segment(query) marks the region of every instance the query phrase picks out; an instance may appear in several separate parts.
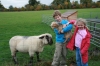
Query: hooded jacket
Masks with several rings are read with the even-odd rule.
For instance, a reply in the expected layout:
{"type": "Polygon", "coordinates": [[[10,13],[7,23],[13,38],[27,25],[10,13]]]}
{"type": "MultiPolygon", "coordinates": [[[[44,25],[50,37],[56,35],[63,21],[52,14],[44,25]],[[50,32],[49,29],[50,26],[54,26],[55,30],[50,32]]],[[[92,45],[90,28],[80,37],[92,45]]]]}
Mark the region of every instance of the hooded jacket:
{"type": "MultiPolygon", "coordinates": [[[[88,61],[88,50],[90,46],[90,43],[91,35],[87,28],[85,26],[87,34],[85,38],[82,40],[80,50],[82,57],[81,55],[83,63],[87,63],[88,61]]],[[[76,46],[75,48],[75,37],[78,30],[78,27],[76,25],[74,33],[72,37],[66,46],[68,48],[71,50],[75,50],[76,46]]]]}

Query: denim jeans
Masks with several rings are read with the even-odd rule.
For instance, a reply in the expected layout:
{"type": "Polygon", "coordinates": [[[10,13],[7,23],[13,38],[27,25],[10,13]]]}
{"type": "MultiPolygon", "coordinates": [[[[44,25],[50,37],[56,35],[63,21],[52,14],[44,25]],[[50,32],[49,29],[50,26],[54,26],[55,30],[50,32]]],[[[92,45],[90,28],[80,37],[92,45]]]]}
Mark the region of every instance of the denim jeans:
{"type": "Polygon", "coordinates": [[[82,61],[81,53],[80,52],[80,48],[76,47],[76,58],[77,66],[88,66],[88,63],[85,63],[85,65],[82,61]]]}

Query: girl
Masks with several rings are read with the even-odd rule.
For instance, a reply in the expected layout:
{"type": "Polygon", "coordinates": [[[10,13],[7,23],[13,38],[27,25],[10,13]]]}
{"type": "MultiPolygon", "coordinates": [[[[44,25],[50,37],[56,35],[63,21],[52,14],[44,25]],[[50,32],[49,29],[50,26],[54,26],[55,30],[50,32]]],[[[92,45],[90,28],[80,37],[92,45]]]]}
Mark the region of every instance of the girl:
{"type": "MultiPolygon", "coordinates": [[[[86,24],[86,20],[81,18],[79,18],[76,22],[75,26],[75,30],[73,36],[72,37],[66,46],[68,48],[71,50],[74,50],[75,48],[76,52],[76,58],[77,66],[88,66],[88,51],[90,44],[90,40],[91,36],[90,32],[89,32],[87,27],[86,24]]],[[[76,21],[71,21],[69,22],[73,23],[76,21]]]]}

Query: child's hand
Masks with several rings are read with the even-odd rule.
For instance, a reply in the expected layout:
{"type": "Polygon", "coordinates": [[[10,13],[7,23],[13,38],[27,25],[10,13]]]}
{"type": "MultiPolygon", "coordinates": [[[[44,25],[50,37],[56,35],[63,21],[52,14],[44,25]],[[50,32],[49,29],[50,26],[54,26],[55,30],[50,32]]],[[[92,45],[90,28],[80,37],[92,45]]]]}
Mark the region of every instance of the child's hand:
{"type": "Polygon", "coordinates": [[[71,20],[69,21],[71,24],[75,24],[76,20],[71,20]]]}
{"type": "Polygon", "coordinates": [[[64,24],[63,27],[64,29],[66,26],[66,24],[64,24]]]}
{"type": "Polygon", "coordinates": [[[70,23],[68,22],[62,26],[64,27],[62,28],[64,28],[70,23]]]}
{"type": "Polygon", "coordinates": [[[60,33],[64,33],[62,29],[60,33]]]}

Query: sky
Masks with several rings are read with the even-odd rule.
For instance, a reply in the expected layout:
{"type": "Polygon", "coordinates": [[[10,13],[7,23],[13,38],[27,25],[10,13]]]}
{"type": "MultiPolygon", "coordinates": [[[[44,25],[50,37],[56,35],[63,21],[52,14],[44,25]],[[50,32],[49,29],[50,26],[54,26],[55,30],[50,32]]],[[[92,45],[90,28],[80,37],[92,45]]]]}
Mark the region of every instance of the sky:
{"type": "MultiPolygon", "coordinates": [[[[28,1],[30,0],[0,0],[2,5],[6,8],[9,8],[10,4],[11,5],[14,7],[18,7],[16,8],[24,7],[27,3],[28,5],[28,1]]],[[[50,3],[54,0],[38,0],[36,1],[40,1],[40,3],[48,5],[50,5],[50,3]]],[[[79,0],[74,0],[75,1],[81,1],[79,0]]],[[[70,0],[72,3],[73,0],[70,0]]],[[[97,0],[92,0],[95,1],[99,1],[97,0]]]]}

